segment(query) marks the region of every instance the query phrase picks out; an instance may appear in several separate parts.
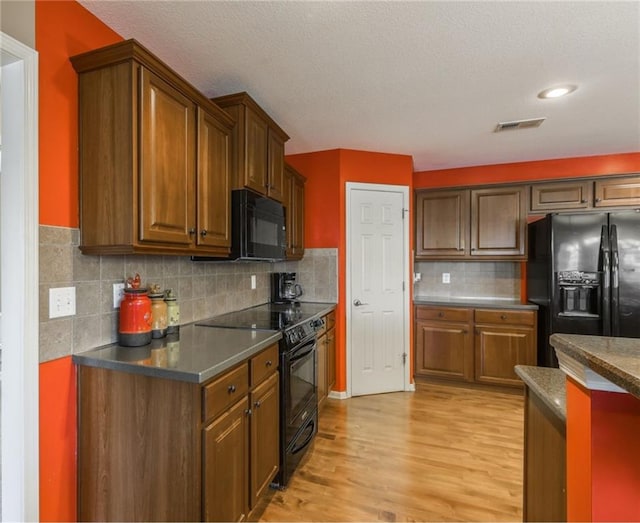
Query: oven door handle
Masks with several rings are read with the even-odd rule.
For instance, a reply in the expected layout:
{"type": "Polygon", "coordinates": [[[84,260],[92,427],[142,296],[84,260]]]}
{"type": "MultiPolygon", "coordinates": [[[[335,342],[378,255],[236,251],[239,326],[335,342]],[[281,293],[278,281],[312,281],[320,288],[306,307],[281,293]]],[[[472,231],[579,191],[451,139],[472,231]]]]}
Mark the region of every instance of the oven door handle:
{"type": "Polygon", "coordinates": [[[312,441],[315,434],[315,421],[309,423],[304,430],[311,429],[308,435],[302,444],[292,449],[291,454],[296,454],[301,451],[308,446],[311,441],[312,441]]]}
{"type": "Polygon", "coordinates": [[[314,339],[302,346],[294,352],[294,356],[288,361],[293,362],[301,359],[305,357],[311,353],[315,350],[316,340],[314,339]],[[301,350],[311,345],[311,349],[300,353],[301,350]]]}

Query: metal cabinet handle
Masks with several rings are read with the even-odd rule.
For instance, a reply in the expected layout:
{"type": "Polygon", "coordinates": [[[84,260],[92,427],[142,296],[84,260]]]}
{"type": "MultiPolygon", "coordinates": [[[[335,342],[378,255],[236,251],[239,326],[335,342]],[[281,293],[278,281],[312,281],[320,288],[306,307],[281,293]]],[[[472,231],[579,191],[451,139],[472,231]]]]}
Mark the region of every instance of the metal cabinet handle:
{"type": "Polygon", "coordinates": [[[438,315],[438,317],[442,318],[443,316],[444,318],[444,314],[443,312],[439,312],[438,315]]]}
{"type": "Polygon", "coordinates": [[[502,320],[506,320],[507,318],[507,316],[503,314],[500,316],[501,321],[502,320]]]}
{"type": "Polygon", "coordinates": [[[580,203],[585,204],[587,203],[587,200],[586,199],[582,199],[580,202],[580,203]]]}
{"type": "Polygon", "coordinates": [[[204,237],[207,235],[207,231],[206,229],[202,229],[200,232],[200,234],[203,238],[204,237]]]}
{"type": "Polygon", "coordinates": [[[357,307],[361,306],[368,305],[367,303],[360,302],[362,301],[358,299],[356,299],[353,301],[353,305],[357,307]]]}
{"type": "Polygon", "coordinates": [[[601,202],[601,198],[596,197],[595,200],[595,202],[601,202]]]}
{"type": "Polygon", "coordinates": [[[231,394],[236,392],[236,388],[235,385],[229,385],[228,388],[228,393],[231,394]]]}
{"type": "Polygon", "coordinates": [[[245,411],[244,411],[246,415],[250,416],[252,414],[252,410],[249,408],[250,409],[245,409],[245,411]]]}
{"type": "Polygon", "coordinates": [[[260,401],[256,401],[254,404],[255,407],[258,408],[261,406],[261,402],[260,401]]]}
{"type": "Polygon", "coordinates": [[[190,228],[189,231],[188,231],[190,235],[194,235],[196,233],[196,229],[194,228],[190,228]]]}
{"type": "Polygon", "coordinates": [[[273,364],[271,360],[267,360],[265,364],[266,367],[271,367],[272,365],[273,364]]]}

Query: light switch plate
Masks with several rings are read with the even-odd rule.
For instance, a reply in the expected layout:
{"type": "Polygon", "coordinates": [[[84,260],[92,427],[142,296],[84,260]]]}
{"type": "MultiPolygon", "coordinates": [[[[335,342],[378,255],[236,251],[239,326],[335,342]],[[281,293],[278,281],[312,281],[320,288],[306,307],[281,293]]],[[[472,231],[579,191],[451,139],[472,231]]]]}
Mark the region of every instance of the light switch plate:
{"type": "Polygon", "coordinates": [[[450,273],[442,273],[442,283],[449,284],[450,282],[450,273]]]}
{"type": "Polygon", "coordinates": [[[116,309],[120,307],[120,303],[123,298],[124,294],[124,283],[114,283],[113,286],[113,308],[116,309]]]}
{"type": "Polygon", "coordinates": [[[60,288],[51,288],[49,291],[49,318],[57,318],[61,317],[72,316],[76,314],[76,302],[75,287],[64,287],[60,288]]]}
{"type": "Polygon", "coordinates": [[[254,290],[255,290],[257,286],[256,279],[256,275],[251,275],[251,289],[254,290]]]}

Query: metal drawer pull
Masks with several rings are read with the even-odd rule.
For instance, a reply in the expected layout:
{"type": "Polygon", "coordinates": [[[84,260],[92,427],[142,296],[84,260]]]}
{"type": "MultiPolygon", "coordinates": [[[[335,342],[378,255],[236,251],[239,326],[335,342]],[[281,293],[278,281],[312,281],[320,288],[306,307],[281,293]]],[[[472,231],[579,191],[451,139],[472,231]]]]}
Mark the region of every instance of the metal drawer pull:
{"type": "Polygon", "coordinates": [[[267,360],[265,364],[266,367],[268,367],[272,366],[272,362],[271,360],[267,360]]]}
{"type": "Polygon", "coordinates": [[[499,317],[503,320],[506,320],[507,318],[507,316],[503,314],[499,317]]]}
{"type": "Polygon", "coordinates": [[[260,401],[256,401],[254,404],[255,407],[258,408],[261,406],[261,402],[260,401]]]}
{"type": "Polygon", "coordinates": [[[228,388],[228,392],[229,394],[234,393],[236,392],[236,388],[235,385],[229,385],[228,388]]]}

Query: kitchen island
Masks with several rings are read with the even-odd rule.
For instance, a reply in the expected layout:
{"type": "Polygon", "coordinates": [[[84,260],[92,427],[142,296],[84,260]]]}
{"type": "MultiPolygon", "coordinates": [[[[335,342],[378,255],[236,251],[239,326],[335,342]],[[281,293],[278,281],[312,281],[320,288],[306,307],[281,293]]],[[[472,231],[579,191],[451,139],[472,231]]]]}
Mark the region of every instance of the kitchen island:
{"type": "Polygon", "coordinates": [[[245,519],[258,496],[263,492],[278,471],[279,455],[279,331],[256,331],[188,325],[181,327],[179,336],[169,336],[143,347],[106,346],[73,357],[78,366],[79,416],[78,451],[78,518],[83,521],[223,521],[245,519]]]}
{"type": "Polygon", "coordinates": [[[555,348],[561,368],[566,373],[567,429],[567,521],[640,521],[640,500],[637,494],[640,490],[640,448],[637,443],[640,432],[640,339],[561,334],[552,334],[550,344],[555,348]]]}

